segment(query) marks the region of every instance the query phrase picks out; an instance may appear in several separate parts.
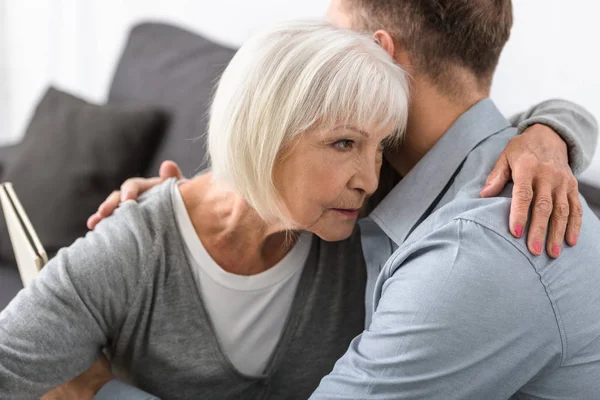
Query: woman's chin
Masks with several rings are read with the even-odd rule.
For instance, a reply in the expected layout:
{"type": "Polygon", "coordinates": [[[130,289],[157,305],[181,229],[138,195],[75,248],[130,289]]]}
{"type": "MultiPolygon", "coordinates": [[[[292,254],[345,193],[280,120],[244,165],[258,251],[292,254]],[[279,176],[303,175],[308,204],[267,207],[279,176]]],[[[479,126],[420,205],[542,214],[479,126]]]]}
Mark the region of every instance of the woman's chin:
{"type": "Polygon", "coordinates": [[[325,229],[320,229],[317,231],[313,231],[314,234],[318,236],[323,240],[328,242],[332,242],[341,241],[346,239],[350,237],[354,231],[355,223],[351,224],[343,224],[347,226],[341,226],[333,228],[325,229]]]}

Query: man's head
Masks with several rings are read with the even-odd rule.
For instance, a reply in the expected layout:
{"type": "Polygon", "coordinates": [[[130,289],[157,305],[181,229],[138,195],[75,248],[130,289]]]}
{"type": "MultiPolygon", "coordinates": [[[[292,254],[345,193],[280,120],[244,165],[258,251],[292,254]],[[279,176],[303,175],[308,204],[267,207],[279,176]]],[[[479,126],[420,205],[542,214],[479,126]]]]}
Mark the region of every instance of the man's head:
{"type": "Polygon", "coordinates": [[[512,0],[332,0],[328,12],[328,18],[336,25],[366,32],[373,34],[401,65],[417,78],[421,77],[438,88],[440,92],[453,97],[461,95],[464,90],[465,77],[476,85],[476,89],[483,93],[488,93],[491,86],[492,77],[502,50],[509,37],[512,24],[512,0]]]}

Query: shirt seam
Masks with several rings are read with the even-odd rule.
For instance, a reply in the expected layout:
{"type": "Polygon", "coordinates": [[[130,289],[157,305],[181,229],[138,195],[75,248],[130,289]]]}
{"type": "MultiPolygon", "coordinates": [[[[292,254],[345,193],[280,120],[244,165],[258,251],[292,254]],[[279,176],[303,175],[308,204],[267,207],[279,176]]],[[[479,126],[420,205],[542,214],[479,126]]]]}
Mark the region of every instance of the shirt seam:
{"type": "Polygon", "coordinates": [[[527,250],[521,248],[511,240],[501,233],[499,233],[503,230],[493,224],[493,223],[474,217],[457,216],[452,220],[457,221],[462,221],[471,222],[479,226],[484,229],[493,233],[497,236],[505,241],[523,255],[538,276],[543,287],[549,302],[552,308],[561,342],[561,357],[560,366],[562,367],[565,361],[568,347],[567,344],[566,332],[564,330],[562,317],[555,298],[554,297],[551,290],[539,271],[538,266],[531,259],[527,250]]]}

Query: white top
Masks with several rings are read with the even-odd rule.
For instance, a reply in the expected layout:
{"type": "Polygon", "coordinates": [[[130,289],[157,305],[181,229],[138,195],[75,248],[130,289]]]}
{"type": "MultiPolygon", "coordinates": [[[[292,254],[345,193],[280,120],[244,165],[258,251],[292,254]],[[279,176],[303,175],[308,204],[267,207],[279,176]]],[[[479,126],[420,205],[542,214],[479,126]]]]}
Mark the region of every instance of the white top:
{"type": "Polygon", "coordinates": [[[270,269],[259,274],[248,276],[236,275],[223,270],[212,258],[205,249],[194,228],[177,185],[174,185],[172,195],[175,213],[197,286],[217,337],[225,354],[240,373],[251,376],[258,376],[264,373],[281,335],[291,307],[299,280],[311,247],[312,233],[302,233],[296,244],[282,260],[270,269]]]}

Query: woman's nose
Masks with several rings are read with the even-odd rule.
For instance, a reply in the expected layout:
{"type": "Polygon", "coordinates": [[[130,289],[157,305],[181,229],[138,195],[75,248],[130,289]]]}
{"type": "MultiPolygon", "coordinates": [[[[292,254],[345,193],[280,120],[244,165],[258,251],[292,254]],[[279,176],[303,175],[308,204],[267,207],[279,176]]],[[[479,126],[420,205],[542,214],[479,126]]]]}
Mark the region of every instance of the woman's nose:
{"type": "Polygon", "coordinates": [[[352,189],[357,190],[364,192],[367,196],[373,194],[376,190],[378,186],[379,182],[379,173],[380,163],[377,163],[375,159],[371,159],[369,162],[366,162],[359,166],[354,177],[351,182],[352,189]]]}

